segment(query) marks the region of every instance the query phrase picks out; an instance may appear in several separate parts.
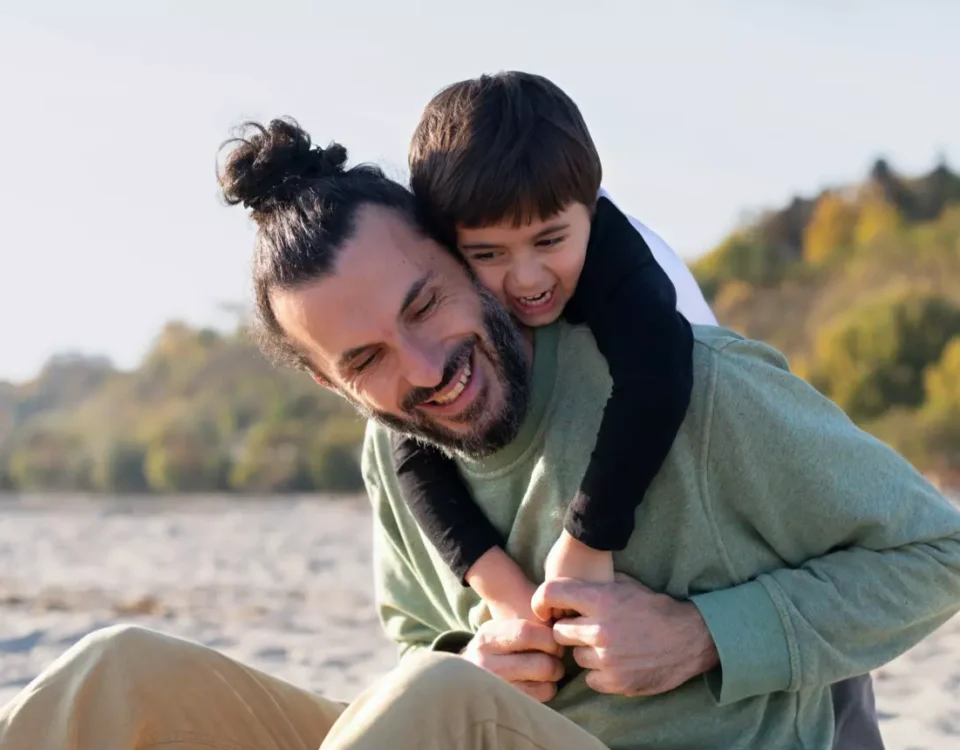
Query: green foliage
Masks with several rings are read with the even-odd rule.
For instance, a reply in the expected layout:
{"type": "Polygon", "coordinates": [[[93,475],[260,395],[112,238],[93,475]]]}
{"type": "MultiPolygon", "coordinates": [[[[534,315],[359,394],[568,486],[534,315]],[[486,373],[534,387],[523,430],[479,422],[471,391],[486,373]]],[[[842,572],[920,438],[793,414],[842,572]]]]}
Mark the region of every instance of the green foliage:
{"type": "Polygon", "coordinates": [[[303,373],[272,369],[241,330],[232,335],[193,329],[179,322],[165,326],[140,367],[129,373],[117,372],[99,360],[63,357],[53,361],[36,381],[18,387],[0,383],[0,488],[30,491],[87,490],[117,493],[162,492],[262,492],[361,491],[357,454],[365,424],[343,399],[324,389],[303,373]]]}
{"type": "Polygon", "coordinates": [[[720,323],[749,337],[764,340],[781,349],[794,362],[794,370],[839,403],[860,424],[902,452],[922,470],[960,470],[960,238],[960,178],[943,165],[916,180],[900,177],[881,159],[863,184],[824,192],[814,201],[795,200],[781,212],[768,214],[736,234],[695,265],[695,276],[708,287],[720,323]],[[779,250],[766,243],[767,259],[742,262],[751,255],[742,246],[747,237],[779,237],[779,250]],[[779,269],[781,273],[758,273],[757,269],[779,269]],[[787,266],[791,258],[802,261],[787,266]]]}
{"type": "Polygon", "coordinates": [[[850,203],[838,194],[828,193],[820,198],[817,202],[810,221],[805,230],[803,240],[803,260],[814,266],[820,266],[837,260],[848,254],[854,242],[854,238],[859,216],[858,207],[850,203]]]}
{"type": "Polygon", "coordinates": [[[117,438],[111,441],[102,454],[95,461],[92,474],[92,483],[94,488],[102,492],[121,493],[143,493],[149,489],[145,471],[146,451],[142,445],[117,438]]]}
{"type": "Polygon", "coordinates": [[[266,493],[310,490],[312,486],[308,466],[312,441],[309,426],[298,422],[265,422],[257,424],[248,431],[239,457],[231,468],[229,482],[233,489],[266,493]]]}
{"type": "Polygon", "coordinates": [[[869,245],[880,237],[894,233],[901,225],[902,217],[895,206],[884,200],[867,200],[860,207],[852,234],[853,244],[860,249],[869,245]]]}
{"type": "MultiPolygon", "coordinates": [[[[880,160],[862,185],[827,191],[812,199],[796,198],[781,210],[765,212],[700,259],[692,268],[723,325],[782,349],[802,376],[840,403],[858,423],[893,445],[923,470],[960,470],[960,178],[943,165],[916,179],[902,178],[880,160]]],[[[363,490],[358,459],[364,424],[344,400],[315,384],[307,374],[270,368],[242,330],[224,334],[173,322],[163,328],[141,365],[132,372],[117,372],[104,360],[70,355],[53,358],[34,381],[21,385],[0,384],[0,490],[139,492],[350,492],[363,490]]]]}
{"type": "Polygon", "coordinates": [[[737,282],[756,287],[776,286],[785,276],[793,263],[782,254],[773,251],[756,236],[750,233],[742,232],[733,235],[725,241],[714,251],[695,264],[692,269],[694,275],[705,295],[710,300],[714,299],[725,284],[737,282]]]}
{"type": "Polygon", "coordinates": [[[147,447],[144,463],[144,472],[148,487],[155,492],[173,493],[178,492],[211,492],[225,488],[226,461],[216,441],[216,437],[207,431],[189,426],[169,429],[156,436],[147,447]]]}
{"type": "Polygon", "coordinates": [[[893,408],[877,420],[866,424],[865,428],[877,437],[887,443],[915,465],[929,471],[960,471],[960,414],[935,414],[923,409],[918,411],[901,408],[893,408]]]}
{"type": "Polygon", "coordinates": [[[930,415],[952,417],[960,424],[960,334],[953,337],[944,349],[943,354],[939,362],[927,369],[924,375],[926,398],[925,408],[930,415]]]}
{"type": "Polygon", "coordinates": [[[855,420],[874,419],[892,406],[918,407],[924,396],[923,373],[927,367],[938,360],[947,341],[960,332],[960,308],[937,295],[895,290],[861,301],[826,327],[815,342],[815,357],[818,384],[855,420]]]}
{"type": "Polygon", "coordinates": [[[309,472],[314,485],[326,491],[346,493],[362,491],[364,485],[359,463],[357,450],[349,446],[333,444],[321,444],[311,456],[309,462],[309,472]]]}
{"type": "Polygon", "coordinates": [[[43,428],[33,430],[13,447],[9,461],[9,476],[16,488],[28,491],[43,491],[54,492],[91,489],[91,462],[80,437],[63,429],[43,428]]]}

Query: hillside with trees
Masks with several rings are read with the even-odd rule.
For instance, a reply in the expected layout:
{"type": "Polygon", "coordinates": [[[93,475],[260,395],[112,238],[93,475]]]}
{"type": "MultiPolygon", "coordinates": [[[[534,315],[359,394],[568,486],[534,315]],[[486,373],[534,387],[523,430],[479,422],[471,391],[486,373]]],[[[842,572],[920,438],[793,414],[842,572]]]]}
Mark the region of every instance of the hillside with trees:
{"type": "Polygon", "coordinates": [[[766,341],[789,356],[794,371],[839,404],[858,424],[895,447],[922,470],[954,483],[960,472],[960,177],[942,163],[928,174],[910,179],[896,173],[886,161],[878,160],[864,183],[827,190],[812,198],[796,198],[782,210],[767,212],[737,231],[695,264],[694,271],[722,324],[749,337],[766,341]]]}
{"type": "Polygon", "coordinates": [[[18,386],[0,385],[0,482],[7,488],[25,491],[160,492],[353,492],[362,489],[357,457],[364,424],[343,400],[319,386],[303,373],[274,369],[258,352],[244,329],[228,335],[171,322],[161,333],[141,365],[132,372],[117,372],[104,360],[61,356],[51,361],[34,381],[18,386]]]}
{"type": "MultiPolygon", "coordinates": [[[[864,182],[797,199],[744,225],[696,262],[694,272],[724,325],[783,350],[795,371],[843,407],[856,422],[902,452],[921,470],[956,483],[960,475],[960,177],[943,165],[916,179],[898,175],[885,161],[878,161],[864,182]]],[[[171,322],[160,334],[139,368],[122,373],[101,358],[55,356],[31,383],[0,385],[0,489],[43,492],[72,491],[124,493],[235,492],[239,493],[350,492],[362,489],[357,458],[363,425],[348,405],[301,373],[274,369],[259,355],[242,325],[229,335],[171,322]]]]}

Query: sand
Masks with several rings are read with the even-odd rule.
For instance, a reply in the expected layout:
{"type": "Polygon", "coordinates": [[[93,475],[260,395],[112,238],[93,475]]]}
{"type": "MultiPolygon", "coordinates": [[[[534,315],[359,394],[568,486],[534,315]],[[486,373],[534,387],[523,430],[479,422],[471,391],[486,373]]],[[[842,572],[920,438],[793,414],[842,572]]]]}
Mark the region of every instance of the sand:
{"type": "MultiPolygon", "coordinates": [[[[0,705],[5,702],[75,641],[97,628],[119,622],[134,622],[204,643],[257,668],[332,697],[349,700],[395,663],[395,649],[380,632],[372,600],[370,522],[365,501],[355,499],[275,498],[244,500],[218,498],[151,499],[0,499],[0,705]]],[[[881,724],[888,750],[960,747],[960,616],[911,651],[874,674],[881,724]]]]}

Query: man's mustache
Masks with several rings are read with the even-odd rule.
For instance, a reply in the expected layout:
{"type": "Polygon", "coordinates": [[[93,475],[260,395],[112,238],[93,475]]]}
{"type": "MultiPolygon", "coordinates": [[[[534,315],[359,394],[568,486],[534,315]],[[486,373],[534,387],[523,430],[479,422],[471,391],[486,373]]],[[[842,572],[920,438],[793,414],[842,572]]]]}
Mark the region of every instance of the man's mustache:
{"type": "Polygon", "coordinates": [[[434,396],[448,387],[456,375],[469,359],[474,349],[479,342],[479,336],[474,334],[461,342],[451,351],[445,364],[441,382],[438,386],[430,388],[417,387],[411,390],[403,399],[400,405],[401,409],[407,412],[412,412],[419,406],[433,398],[434,396]]]}

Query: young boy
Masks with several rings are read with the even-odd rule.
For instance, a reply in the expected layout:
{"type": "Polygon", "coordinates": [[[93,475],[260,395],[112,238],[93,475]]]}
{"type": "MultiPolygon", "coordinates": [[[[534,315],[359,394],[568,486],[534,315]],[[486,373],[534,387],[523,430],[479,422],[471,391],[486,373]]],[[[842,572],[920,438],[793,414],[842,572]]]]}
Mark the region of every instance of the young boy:
{"type": "MultiPolygon", "coordinates": [[[[540,76],[509,72],[453,84],[430,101],[414,134],[410,152],[411,184],[428,227],[462,254],[482,284],[494,293],[527,326],[549,325],[562,315],[572,323],[587,323],[609,365],[613,386],[586,474],[566,513],[563,532],[547,558],[545,578],[569,577],[595,581],[613,580],[612,551],[623,549],[633,531],[635,510],[667,455],[684,418],[692,386],[692,330],[678,309],[676,291],[642,236],[608,198],[600,195],[601,163],[578,107],[556,86],[540,76]]],[[[529,605],[534,586],[503,549],[504,541],[471,499],[452,460],[434,448],[400,436],[394,441],[394,460],[404,495],[414,516],[447,565],[488,603],[492,616],[534,619],[529,605]]]]}

